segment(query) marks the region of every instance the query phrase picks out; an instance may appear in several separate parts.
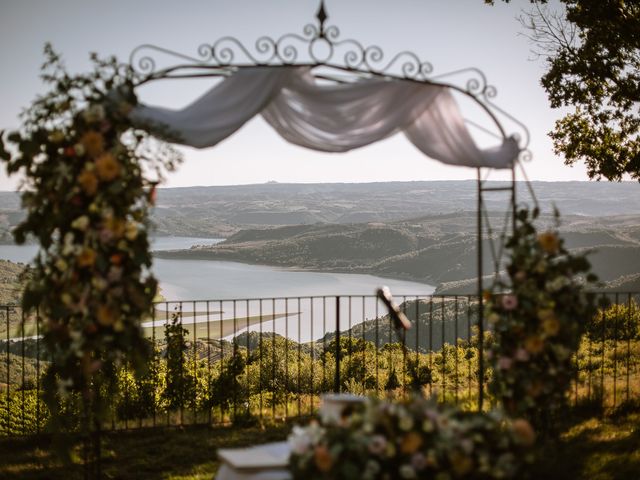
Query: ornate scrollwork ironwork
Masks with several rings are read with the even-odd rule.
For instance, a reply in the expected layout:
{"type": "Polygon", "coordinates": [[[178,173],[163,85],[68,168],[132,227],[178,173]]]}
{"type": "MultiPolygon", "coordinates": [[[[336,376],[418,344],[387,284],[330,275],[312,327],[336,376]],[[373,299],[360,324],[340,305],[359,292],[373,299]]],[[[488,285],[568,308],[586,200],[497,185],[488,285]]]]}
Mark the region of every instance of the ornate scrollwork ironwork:
{"type": "Polygon", "coordinates": [[[529,133],[525,125],[493,103],[497,93],[496,87],[489,84],[483,72],[476,68],[468,68],[435,75],[432,64],[410,51],[402,51],[389,58],[379,45],[365,45],[352,38],[342,39],[338,26],[327,24],[329,17],[323,0],[316,14],[317,24],[307,23],[300,33],[288,33],[279,37],[261,36],[254,43],[253,48],[249,48],[234,36],[224,36],[212,43],[206,43],[199,46],[195,55],[188,55],[154,45],[145,44],[133,49],[129,59],[129,66],[137,77],[139,85],[155,79],[227,75],[239,68],[267,66],[289,66],[328,67],[350,73],[358,73],[368,76],[373,75],[450,87],[474,98],[494,120],[502,135],[506,135],[496,117],[507,120],[523,133],[521,147],[526,148],[529,143],[529,133]]]}
{"type": "Polygon", "coordinates": [[[257,39],[253,49],[249,49],[235,37],[225,36],[210,44],[200,45],[195,56],[187,55],[164,48],[148,44],[142,45],[133,50],[129,59],[129,63],[141,81],[170,76],[178,70],[212,68],[230,68],[254,65],[261,66],[323,65],[338,68],[419,81],[428,81],[433,69],[431,63],[421,60],[414,52],[404,51],[399,53],[387,60],[381,47],[377,45],[366,46],[354,39],[341,39],[339,27],[325,23],[329,18],[323,0],[316,15],[317,24],[305,24],[301,34],[289,33],[276,38],[264,36],[257,39]],[[159,57],[163,57],[172,62],[162,68],[159,57]],[[175,64],[176,60],[183,63],[175,64]]]}

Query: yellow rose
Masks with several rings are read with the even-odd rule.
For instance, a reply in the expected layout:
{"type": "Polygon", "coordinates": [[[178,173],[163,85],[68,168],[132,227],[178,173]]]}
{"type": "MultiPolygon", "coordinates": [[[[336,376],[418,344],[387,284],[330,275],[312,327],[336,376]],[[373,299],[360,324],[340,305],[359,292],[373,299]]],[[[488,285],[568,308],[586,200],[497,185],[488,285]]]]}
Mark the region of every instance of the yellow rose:
{"type": "Polygon", "coordinates": [[[527,351],[532,354],[537,354],[541,353],[544,348],[544,342],[541,337],[536,335],[537,336],[531,336],[526,338],[524,342],[524,346],[527,351]]]}
{"type": "Polygon", "coordinates": [[[89,196],[93,196],[96,194],[98,185],[98,180],[94,173],[88,170],[84,170],[77,178],[77,181],[80,185],[85,194],[89,196]]]}
{"type": "Polygon", "coordinates": [[[96,257],[96,253],[93,249],[89,248],[85,248],[77,257],[77,263],[79,267],[84,268],[93,266],[95,262],[96,257]]]}
{"type": "Polygon", "coordinates": [[[314,454],[314,458],[317,468],[322,472],[326,473],[330,471],[333,465],[333,459],[327,447],[323,445],[318,445],[315,449],[314,454]]]}
{"type": "Polygon", "coordinates": [[[115,311],[110,307],[106,305],[100,305],[97,310],[96,314],[98,323],[102,326],[107,327],[111,326],[115,323],[117,319],[117,315],[115,311]]]}
{"type": "Polygon", "coordinates": [[[473,460],[468,456],[458,451],[454,451],[449,454],[449,458],[454,474],[458,477],[463,477],[468,474],[473,470],[473,460]]]}
{"type": "Polygon", "coordinates": [[[64,272],[66,271],[68,267],[67,262],[62,258],[60,258],[56,260],[55,265],[58,270],[62,272],[64,272]]]}
{"type": "Polygon", "coordinates": [[[543,321],[542,326],[544,333],[550,336],[554,336],[558,334],[560,330],[560,323],[555,316],[547,318],[543,321]]]}
{"type": "Polygon", "coordinates": [[[68,306],[72,304],[73,303],[73,299],[71,295],[69,293],[65,292],[66,293],[61,294],[61,299],[62,303],[68,306]]]}
{"type": "Polygon", "coordinates": [[[560,247],[560,241],[558,237],[555,233],[551,232],[544,232],[538,236],[538,242],[543,250],[548,253],[551,254],[557,253],[560,247]]]}
{"type": "Polygon", "coordinates": [[[516,437],[521,444],[525,446],[531,446],[535,443],[536,437],[535,431],[529,422],[525,419],[520,418],[513,421],[512,427],[516,437]]]}
{"type": "Polygon", "coordinates": [[[103,137],[100,133],[93,131],[89,131],[83,135],[80,142],[83,146],[87,154],[92,157],[97,157],[103,152],[104,148],[104,141],[103,137]]]}
{"type": "Polygon", "coordinates": [[[124,221],[118,218],[108,217],[104,224],[105,228],[109,230],[113,235],[116,239],[120,239],[125,233],[126,225],[124,221]]]}
{"type": "Polygon", "coordinates": [[[119,162],[109,153],[105,153],[98,157],[95,162],[95,166],[97,174],[100,179],[104,181],[112,181],[120,175],[121,167],[119,162]]]}
{"type": "Polygon", "coordinates": [[[133,241],[137,238],[138,234],[138,227],[136,223],[134,222],[127,222],[125,230],[125,236],[129,241],[133,241]]]}
{"type": "Polygon", "coordinates": [[[540,309],[537,311],[537,315],[538,319],[542,322],[549,318],[553,318],[555,317],[555,313],[553,309],[549,308],[544,308],[546,309],[540,309]]]}
{"type": "Polygon", "coordinates": [[[400,449],[403,454],[410,455],[416,452],[422,445],[423,441],[421,435],[413,431],[408,433],[403,437],[401,442],[400,449]]]}

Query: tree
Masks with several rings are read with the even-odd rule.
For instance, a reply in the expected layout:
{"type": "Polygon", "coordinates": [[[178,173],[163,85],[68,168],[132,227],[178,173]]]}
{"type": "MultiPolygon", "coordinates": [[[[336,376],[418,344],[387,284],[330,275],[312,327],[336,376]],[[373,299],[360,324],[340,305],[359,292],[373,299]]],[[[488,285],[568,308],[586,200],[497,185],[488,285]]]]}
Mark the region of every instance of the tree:
{"type": "MultiPolygon", "coordinates": [[[[520,20],[534,47],[534,53],[547,61],[547,70],[540,80],[553,108],[572,107],[572,111],[556,122],[554,130],[550,133],[556,154],[563,155],[567,166],[583,160],[590,178],[620,181],[627,174],[640,181],[640,2],[626,0],[560,0],[564,8],[561,12],[554,11],[545,6],[546,0],[531,0],[534,5],[531,11],[521,16],[520,20]]],[[[493,5],[493,0],[484,0],[493,5]]]]}

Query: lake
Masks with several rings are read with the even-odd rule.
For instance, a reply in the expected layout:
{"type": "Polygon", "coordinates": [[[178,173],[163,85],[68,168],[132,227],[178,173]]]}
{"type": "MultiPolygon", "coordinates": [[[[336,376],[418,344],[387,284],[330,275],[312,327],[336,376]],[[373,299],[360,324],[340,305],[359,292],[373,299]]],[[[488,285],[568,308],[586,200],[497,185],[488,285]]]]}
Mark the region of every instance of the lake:
{"type": "MultiPolygon", "coordinates": [[[[248,328],[254,331],[274,331],[300,341],[308,341],[336,328],[336,295],[342,296],[340,303],[341,330],[384,312],[377,299],[361,297],[373,295],[378,287],[386,284],[395,295],[427,295],[433,292],[434,286],[420,283],[390,279],[367,275],[304,271],[232,262],[172,259],[154,259],[153,271],[159,281],[162,295],[171,303],[159,307],[158,320],[154,325],[163,325],[177,307],[184,312],[183,321],[185,325],[196,323],[197,336],[203,336],[208,322],[207,334],[212,337],[228,337],[230,329],[239,333],[248,328]]],[[[216,244],[222,240],[191,237],[157,237],[151,241],[153,250],[187,249],[194,245],[216,244]]],[[[0,245],[0,258],[26,264],[34,258],[38,247],[34,245],[0,245]]]]}

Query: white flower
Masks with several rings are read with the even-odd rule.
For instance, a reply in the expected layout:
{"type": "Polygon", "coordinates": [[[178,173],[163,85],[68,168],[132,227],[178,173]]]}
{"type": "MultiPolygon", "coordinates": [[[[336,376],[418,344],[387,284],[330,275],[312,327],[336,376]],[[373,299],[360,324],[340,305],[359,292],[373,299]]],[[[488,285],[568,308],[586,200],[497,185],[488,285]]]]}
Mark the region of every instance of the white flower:
{"type": "Polygon", "coordinates": [[[364,471],[362,475],[362,478],[366,480],[369,479],[374,479],[380,471],[380,466],[377,462],[373,460],[369,460],[366,465],[364,471]]]}
{"type": "Polygon", "coordinates": [[[399,419],[398,425],[401,431],[408,431],[412,428],[414,424],[413,420],[410,416],[406,415],[402,415],[399,419]]]}
{"type": "Polygon", "coordinates": [[[433,431],[434,427],[432,420],[428,419],[425,419],[422,424],[422,430],[425,432],[429,432],[433,431]]]}
{"type": "Polygon", "coordinates": [[[399,472],[401,477],[406,479],[410,479],[417,478],[417,475],[415,470],[411,465],[405,464],[400,467],[399,472]]]}
{"type": "Polygon", "coordinates": [[[138,225],[134,222],[127,222],[126,226],[125,227],[125,236],[129,241],[133,241],[137,238],[138,234],[138,225]]]}
{"type": "Polygon", "coordinates": [[[427,465],[427,460],[425,456],[421,452],[417,452],[412,456],[411,461],[412,465],[415,470],[423,470],[427,465]]]}
{"type": "Polygon", "coordinates": [[[64,240],[62,250],[62,255],[65,256],[77,255],[82,247],[79,245],[74,244],[75,237],[73,232],[67,232],[64,237],[64,240]]]}
{"type": "Polygon", "coordinates": [[[302,455],[308,451],[313,444],[313,439],[312,437],[314,432],[311,430],[312,426],[304,428],[296,425],[292,428],[292,433],[289,435],[287,440],[292,452],[298,455],[302,455]]]}
{"type": "Polygon", "coordinates": [[[92,285],[96,290],[103,291],[107,289],[108,285],[108,283],[104,278],[100,277],[93,277],[91,281],[92,285]]]}
{"type": "Polygon", "coordinates": [[[368,447],[370,452],[375,455],[381,455],[386,450],[387,444],[387,439],[382,435],[379,434],[372,437],[368,447]]]}
{"type": "Polygon", "coordinates": [[[82,155],[83,157],[86,152],[86,150],[83,144],[82,143],[78,143],[73,146],[75,152],[77,156],[81,157],[82,155]]]}
{"type": "Polygon", "coordinates": [[[560,290],[565,287],[571,284],[571,280],[564,276],[560,276],[546,283],[545,286],[546,290],[550,292],[555,292],[560,290]]]}
{"type": "Polygon", "coordinates": [[[62,258],[58,258],[55,263],[56,268],[61,272],[65,272],[67,270],[68,266],[67,262],[62,258]]]}
{"type": "Polygon", "coordinates": [[[90,220],[89,220],[88,216],[84,215],[82,215],[74,220],[71,224],[71,227],[77,230],[82,231],[86,231],[89,225],[90,220]]]}

